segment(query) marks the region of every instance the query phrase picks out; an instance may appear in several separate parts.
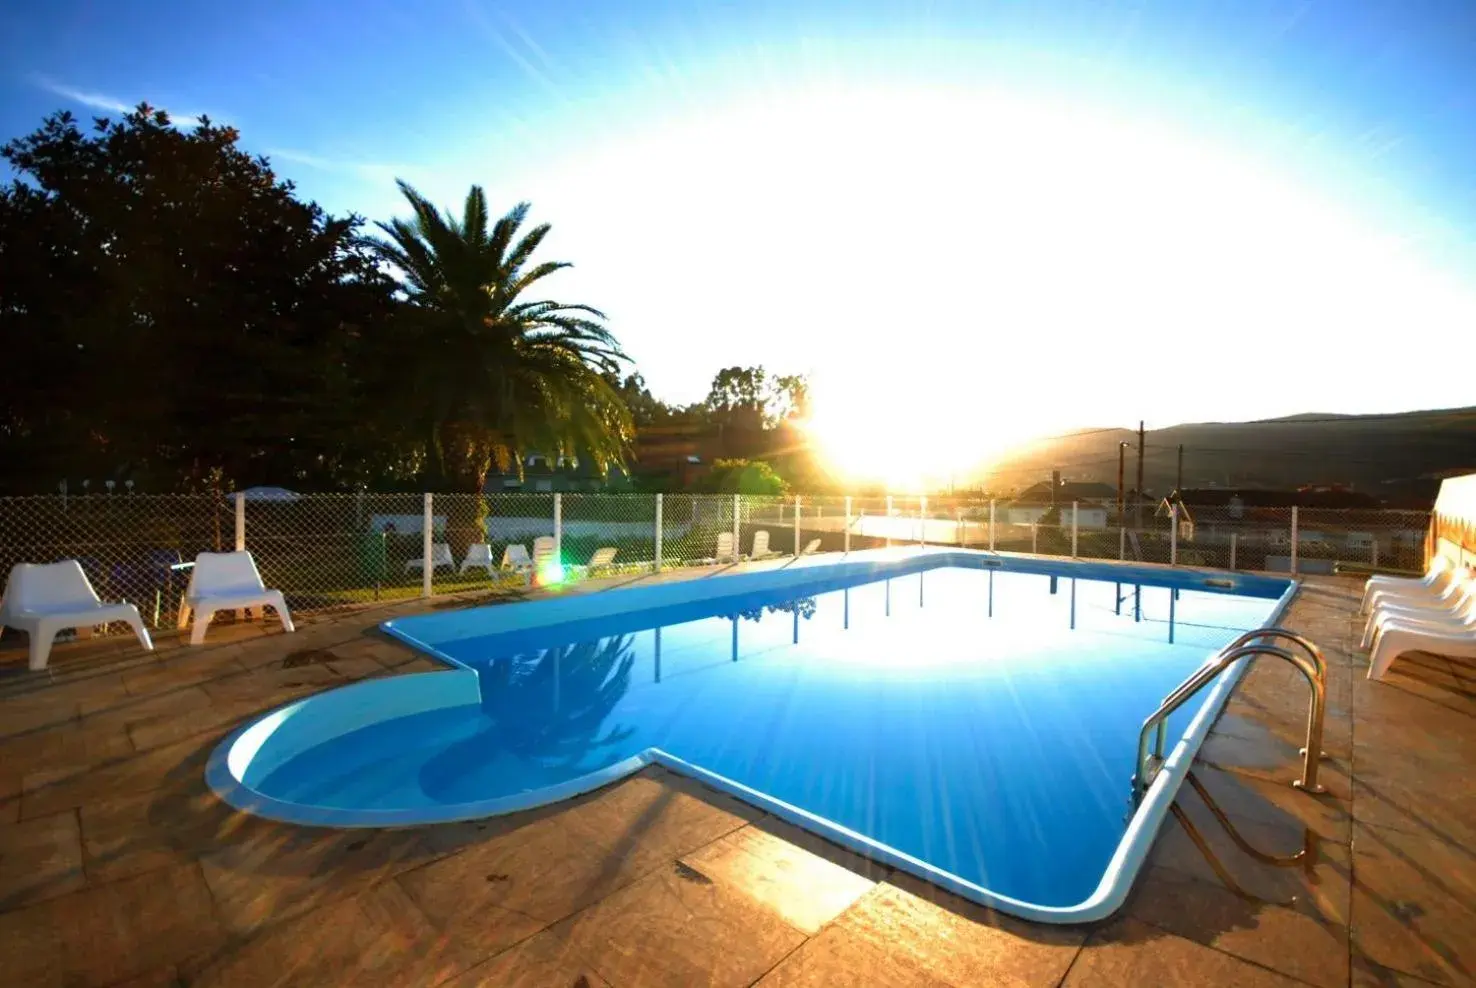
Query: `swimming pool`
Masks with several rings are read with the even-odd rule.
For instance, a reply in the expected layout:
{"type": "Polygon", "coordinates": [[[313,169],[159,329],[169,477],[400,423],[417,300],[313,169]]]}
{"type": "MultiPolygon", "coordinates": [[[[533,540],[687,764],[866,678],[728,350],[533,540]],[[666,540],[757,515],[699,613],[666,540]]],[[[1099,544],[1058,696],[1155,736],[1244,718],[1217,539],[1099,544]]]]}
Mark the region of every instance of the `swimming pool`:
{"type": "Polygon", "coordinates": [[[1206,574],[937,551],[877,561],[814,565],[537,602],[419,616],[386,623],[386,630],[456,669],[356,684],[292,704],[239,731],[219,748],[208,773],[216,791],[235,805],[282,820],[336,826],[402,825],[492,815],[568,798],[657,761],[970,898],[1029,918],[1061,922],[1097,919],[1120,904],[1194,751],[1242,671],[1237,668],[1169,720],[1169,737],[1180,742],[1135,813],[1129,797],[1139,726],[1165,696],[1205,659],[1243,631],[1269,624],[1290,595],[1290,581],[1238,574],[1206,586],[1206,574]]]}

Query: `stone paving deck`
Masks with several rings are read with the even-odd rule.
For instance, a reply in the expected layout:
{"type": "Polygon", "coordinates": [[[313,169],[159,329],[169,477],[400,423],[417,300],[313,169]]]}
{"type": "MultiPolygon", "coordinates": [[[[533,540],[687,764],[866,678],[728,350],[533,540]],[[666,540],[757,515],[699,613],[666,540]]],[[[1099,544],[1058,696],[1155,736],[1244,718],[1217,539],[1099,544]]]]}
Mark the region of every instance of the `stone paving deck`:
{"type": "Polygon", "coordinates": [[[383,618],[425,609],[424,601],[306,621],[291,637],[268,625],[221,625],[199,649],[167,636],[151,656],[118,638],[57,646],[47,673],[26,673],[22,647],[0,651],[0,984],[23,986],[447,985],[451,986],[842,985],[1469,985],[1476,967],[1476,792],[1469,778],[1476,749],[1476,667],[1429,655],[1397,663],[1387,683],[1368,683],[1357,647],[1357,583],[1322,577],[1304,585],[1284,622],[1321,642],[1331,665],[1324,779],[1331,793],[1317,798],[1292,790],[1307,694],[1293,672],[1262,659],[1237,692],[1202,752],[1194,776],[1257,854],[1238,848],[1198,792],[1186,785],[1127,906],[1109,922],[1079,929],[1034,925],[1001,916],[848,853],[687,779],[656,769],[557,807],[474,823],[390,831],[338,831],[282,826],[234,812],[212,796],[201,779],[206,756],[226,732],[251,714],[350,680],[438,668],[372,629],[383,618]]]}

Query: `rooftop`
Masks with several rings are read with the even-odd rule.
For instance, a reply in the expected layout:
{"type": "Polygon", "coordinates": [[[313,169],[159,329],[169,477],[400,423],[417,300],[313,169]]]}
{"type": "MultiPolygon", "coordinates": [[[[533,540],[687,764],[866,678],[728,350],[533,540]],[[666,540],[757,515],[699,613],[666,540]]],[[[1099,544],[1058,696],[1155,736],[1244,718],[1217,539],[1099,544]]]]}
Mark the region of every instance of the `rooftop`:
{"type": "Polygon", "coordinates": [[[379,620],[425,608],[421,600],[307,620],[292,637],[260,624],[222,625],[203,648],[184,648],[170,635],[151,656],[115,638],[57,646],[48,675],[24,673],[24,651],[0,652],[0,951],[13,984],[46,985],[615,985],[1101,985],[1226,984],[1265,986],[1469,984],[1476,964],[1476,792],[1468,778],[1476,744],[1476,666],[1427,655],[1397,663],[1386,682],[1367,682],[1357,644],[1357,583],[1335,578],[1308,578],[1284,622],[1322,643],[1330,661],[1324,797],[1291,790],[1306,701],[1290,670],[1261,665],[1244,681],[1201,753],[1193,778],[1256,854],[1237,848],[1200,792],[1186,786],[1129,903],[1115,919],[1089,928],[1042,927],[988,912],[914,879],[869,863],[675,774],[653,770],[556,807],[477,822],[389,831],[305,830],[246,816],[220,803],[202,782],[204,759],[223,736],[252,714],[351,680],[439,668],[373,630],[379,620]]]}

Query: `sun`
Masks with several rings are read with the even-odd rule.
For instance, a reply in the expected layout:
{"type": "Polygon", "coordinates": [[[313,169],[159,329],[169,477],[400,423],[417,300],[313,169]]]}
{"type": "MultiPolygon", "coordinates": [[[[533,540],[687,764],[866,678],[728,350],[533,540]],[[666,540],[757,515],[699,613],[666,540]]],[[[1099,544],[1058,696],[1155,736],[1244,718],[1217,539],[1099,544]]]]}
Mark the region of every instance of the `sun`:
{"type": "Polygon", "coordinates": [[[873,377],[842,381],[822,376],[813,388],[813,409],[806,428],[819,455],[843,481],[861,484],[881,484],[896,493],[916,493],[965,481],[989,454],[1009,444],[1013,432],[1000,422],[991,428],[981,413],[989,406],[970,394],[941,384],[936,377],[918,379],[918,383],[878,390],[873,377]]]}

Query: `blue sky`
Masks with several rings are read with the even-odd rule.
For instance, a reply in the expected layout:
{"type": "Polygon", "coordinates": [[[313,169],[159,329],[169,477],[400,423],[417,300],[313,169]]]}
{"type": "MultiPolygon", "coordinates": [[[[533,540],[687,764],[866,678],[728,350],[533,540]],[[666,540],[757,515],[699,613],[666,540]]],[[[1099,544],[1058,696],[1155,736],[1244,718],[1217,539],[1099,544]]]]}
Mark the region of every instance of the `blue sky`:
{"type": "Polygon", "coordinates": [[[224,120],[328,210],[383,218],[396,212],[395,175],[450,205],[475,181],[503,208],[527,197],[554,228],[550,251],[577,264],[556,290],[602,307],[658,395],[697,399],[720,365],[756,362],[815,375],[837,418],[864,415],[880,386],[898,403],[952,418],[1000,413],[1045,390],[1054,396],[1030,430],[1324,411],[1379,411],[1463,402],[1468,396],[1429,391],[1427,331],[1449,342],[1476,309],[1476,3],[1448,2],[1064,2],[698,4],[433,1],[418,3],[17,3],[0,12],[0,132],[21,135],[58,107],[84,112],[145,99],[176,113],[224,120]],[[1225,369],[1296,368],[1288,387],[1212,387],[1225,369]]]}

